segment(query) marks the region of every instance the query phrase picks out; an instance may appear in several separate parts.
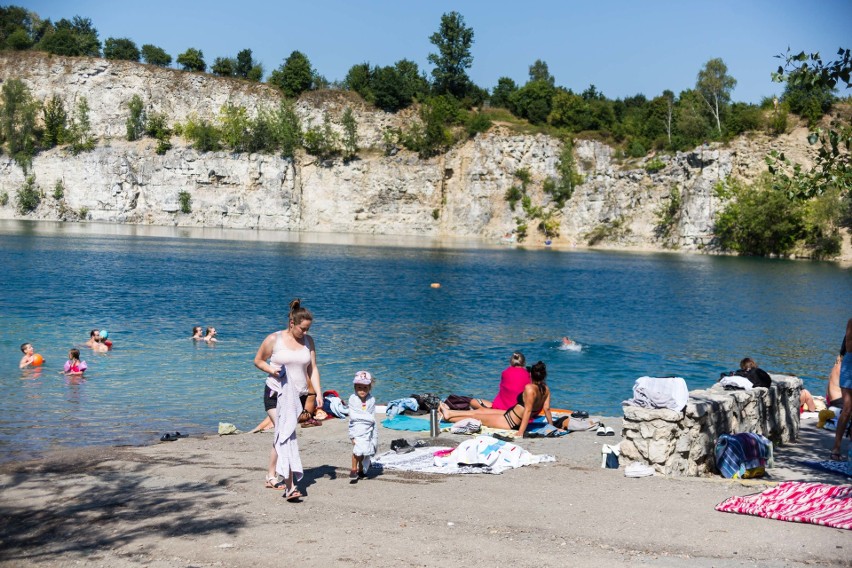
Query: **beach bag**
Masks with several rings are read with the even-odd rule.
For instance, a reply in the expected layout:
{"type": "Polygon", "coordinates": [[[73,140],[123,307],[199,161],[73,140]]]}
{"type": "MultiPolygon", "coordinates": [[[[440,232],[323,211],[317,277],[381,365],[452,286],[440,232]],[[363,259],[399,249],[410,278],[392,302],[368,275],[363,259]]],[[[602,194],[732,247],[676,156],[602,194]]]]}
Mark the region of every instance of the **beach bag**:
{"type": "Polygon", "coordinates": [[[462,396],[458,395],[449,395],[444,402],[451,410],[470,410],[471,397],[462,396]]]}
{"type": "Polygon", "coordinates": [[[771,441],[760,435],[753,433],[741,433],[737,434],[724,434],[719,437],[715,449],[716,464],[720,474],[729,479],[745,479],[761,477],[765,474],[765,468],[772,465],[773,450],[771,441]]]}

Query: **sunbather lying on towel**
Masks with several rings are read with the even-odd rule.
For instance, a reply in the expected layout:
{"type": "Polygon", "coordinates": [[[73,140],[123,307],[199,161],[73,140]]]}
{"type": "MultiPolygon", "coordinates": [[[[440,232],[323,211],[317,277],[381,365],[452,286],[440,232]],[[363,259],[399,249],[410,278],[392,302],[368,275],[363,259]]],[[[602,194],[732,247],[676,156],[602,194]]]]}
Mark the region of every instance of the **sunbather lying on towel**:
{"type": "Polygon", "coordinates": [[[540,361],[531,368],[531,384],[525,386],[523,391],[517,396],[515,405],[507,410],[491,408],[483,408],[468,410],[452,410],[442,402],[439,408],[444,420],[451,422],[457,422],[466,418],[477,418],[484,426],[495,428],[517,430],[519,436],[523,436],[532,418],[543,412],[549,425],[553,423],[550,407],[550,391],[546,384],[546,365],[540,361]]]}

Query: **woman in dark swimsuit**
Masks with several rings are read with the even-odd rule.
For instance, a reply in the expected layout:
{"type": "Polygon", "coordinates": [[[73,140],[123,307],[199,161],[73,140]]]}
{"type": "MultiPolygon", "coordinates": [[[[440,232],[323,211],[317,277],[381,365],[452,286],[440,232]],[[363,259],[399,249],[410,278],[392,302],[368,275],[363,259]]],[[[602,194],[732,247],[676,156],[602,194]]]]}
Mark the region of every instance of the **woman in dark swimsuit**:
{"type": "Polygon", "coordinates": [[[523,436],[531,420],[538,415],[543,412],[548,423],[553,424],[550,408],[550,391],[546,384],[546,365],[539,360],[531,369],[531,384],[526,385],[522,393],[517,396],[516,404],[508,410],[485,408],[454,411],[444,404],[440,404],[440,411],[445,421],[456,422],[466,418],[474,418],[480,420],[484,426],[503,429],[517,430],[519,438],[523,436]]]}

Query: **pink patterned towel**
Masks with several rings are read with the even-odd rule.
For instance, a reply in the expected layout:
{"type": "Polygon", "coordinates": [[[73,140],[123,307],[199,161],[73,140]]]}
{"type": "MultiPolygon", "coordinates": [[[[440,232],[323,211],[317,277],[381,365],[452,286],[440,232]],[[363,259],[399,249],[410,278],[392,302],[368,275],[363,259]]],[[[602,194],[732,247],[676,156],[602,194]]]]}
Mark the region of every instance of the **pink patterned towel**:
{"type": "Polygon", "coordinates": [[[715,507],[718,511],[753,515],[780,520],[815,524],[850,530],[852,530],[852,485],[833,485],[818,483],[784,482],[759,494],[731,497],[715,507]]]}

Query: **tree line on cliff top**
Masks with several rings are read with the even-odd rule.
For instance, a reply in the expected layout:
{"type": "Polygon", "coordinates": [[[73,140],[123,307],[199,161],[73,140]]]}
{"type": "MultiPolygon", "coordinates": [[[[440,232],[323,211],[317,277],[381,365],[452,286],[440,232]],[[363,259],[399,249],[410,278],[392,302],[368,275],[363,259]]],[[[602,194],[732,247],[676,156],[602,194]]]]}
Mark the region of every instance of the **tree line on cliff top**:
{"type": "MultiPolygon", "coordinates": [[[[835,87],[849,84],[850,50],[840,50],[838,60],[824,63],[818,54],[788,54],[773,78],[786,84],[781,99],[765,98],[758,106],[730,100],[736,81],[720,58],[710,59],[697,73],[695,87],[677,95],[668,90],[650,100],[643,95],[610,100],[593,85],[578,94],[557,84],[543,59],[530,64],[528,81],[521,86],[505,76],[489,91],[474,84],[466,73],[473,63],[474,32],[457,11],[442,15],[439,27],[429,38],[436,51],[428,55],[431,77],[406,58],[390,66],[353,65],[342,81],[329,82],[315,70],[305,54],[294,50],[266,80],[286,96],[278,109],[261,109],[251,118],[245,108],[225,105],[214,123],[192,116],[168,126],[168,117],[149,112],[137,94],[128,104],[127,139],[149,136],[158,140],[157,153],[169,151],[171,134],[183,135],[199,151],[227,150],[277,153],[290,158],[299,147],[323,161],[340,155],[345,161],[356,157],[358,150],[357,124],[349,107],[340,118],[343,136],[333,129],[327,113],[321,125],[301,125],[291,100],[311,90],[340,89],[356,92],[367,102],[389,113],[415,106],[421,119],[403,129],[385,131],[384,150],[392,153],[400,144],[425,158],[444,152],[457,141],[487,130],[495,120],[522,132],[546,132],[567,142],[559,160],[559,177],[541,184],[551,203],[531,204],[523,171],[515,173],[521,182],[505,194],[512,211],[520,201],[524,211],[516,220],[522,234],[532,220],[545,235],[555,235],[559,213],[581,179],[576,175],[570,141],[577,135],[605,140],[617,148],[617,157],[640,158],[655,150],[670,151],[688,149],[706,141],[724,141],[744,132],[761,130],[775,135],[787,131],[788,112],[800,115],[814,130],[809,140],[818,146],[816,167],[804,169],[777,152],[767,156],[769,174],[750,187],[723,180],[716,191],[728,204],[717,217],[716,230],[721,248],[748,254],[787,254],[800,244],[816,257],[830,257],[840,250],[838,227],[852,225],[852,170],[849,159],[851,137],[848,117],[822,132],[815,127],[836,102],[835,87]]],[[[88,131],[88,104],[83,96],[67,112],[59,95],[38,102],[19,80],[5,82],[0,99],[0,145],[25,168],[37,150],[66,143],[73,154],[91,149],[96,142],[88,131]]],[[[90,19],[77,16],[54,23],[18,6],[0,7],[0,50],[37,50],[59,55],[104,57],[170,67],[173,58],[161,48],[147,43],[140,50],[130,38],[107,38],[102,45],[90,19]]],[[[214,75],[261,82],[265,73],[246,48],[233,57],[217,57],[209,70],[214,75]]],[[[661,239],[668,239],[682,212],[679,188],[672,188],[670,201],[659,213],[661,239]]],[[[190,48],[176,57],[176,64],[185,71],[206,72],[208,68],[200,49],[190,48]]],[[[656,157],[644,165],[649,174],[665,166],[656,157]]],[[[618,228],[601,227],[590,241],[618,228]]]]}
{"type": "MultiPolygon", "coordinates": [[[[428,38],[436,50],[427,57],[433,68],[428,76],[415,62],[403,59],[385,67],[362,62],[352,66],[343,80],[331,82],[315,70],[306,54],[294,50],[265,80],[289,97],[297,97],[306,91],[334,88],[355,91],[375,107],[393,113],[417,103],[433,107],[420,114],[433,121],[441,119],[444,127],[464,127],[475,132],[485,130],[493,120],[530,125],[531,130],[563,135],[590,134],[618,146],[628,157],[641,157],[653,150],[684,150],[707,141],[728,139],[749,130],[785,131],[788,111],[805,117],[812,125],[830,110],[834,100],[831,89],[819,86],[788,83],[780,102],[768,97],[759,105],[731,101],[731,93],[737,82],[720,58],[711,59],[698,71],[695,87],[677,94],[668,90],[650,99],[643,94],[610,100],[593,85],[578,93],[557,85],[544,59],[530,63],[528,81],[521,85],[508,77],[501,77],[490,91],[473,83],[466,72],[474,65],[471,50],[476,35],[457,11],[442,15],[438,30],[428,38]]],[[[0,50],[37,50],[59,55],[101,57],[168,67],[174,63],[184,70],[261,82],[265,72],[247,48],[230,57],[217,57],[209,67],[201,50],[191,47],[174,58],[156,45],[144,44],[140,49],[132,39],[107,37],[102,43],[91,19],[79,16],[53,22],[19,6],[0,7],[0,50]]],[[[439,153],[451,137],[434,134],[422,143],[421,154],[439,153]]]]}

